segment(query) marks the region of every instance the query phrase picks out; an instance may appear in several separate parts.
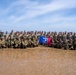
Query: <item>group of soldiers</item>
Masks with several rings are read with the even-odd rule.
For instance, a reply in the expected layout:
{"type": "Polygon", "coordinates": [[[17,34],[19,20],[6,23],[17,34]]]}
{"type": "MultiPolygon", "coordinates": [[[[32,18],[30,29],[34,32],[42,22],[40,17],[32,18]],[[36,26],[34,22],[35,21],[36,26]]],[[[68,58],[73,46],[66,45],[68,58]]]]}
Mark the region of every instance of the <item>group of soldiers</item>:
{"type": "Polygon", "coordinates": [[[5,34],[1,34],[0,39],[0,48],[22,48],[33,47],[37,47],[38,45],[38,40],[36,36],[31,32],[27,32],[26,34],[26,32],[22,32],[21,30],[21,32],[17,31],[18,32],[11,31],[11,33],[8,33],[7,30],[5,34]]]}
{"type": "Polygon", "coordinates": [[[70,32],[59,32],[58,35],[56,31],[53,35],[52,39],[53,38],[52,42],[53,46],[53,47],[57,48],[61,48],[73,50],[76,50],[76,33],[70,32]]]}
{"type": "Polygon", "coordinates": [[[52,43],[51,47],[58,48],[62,48],[67,49],[76,50],[76,33],[70,32],[57,32],[59,33],[55,32],[49,32],[41,31],[37,31],[33,32],[35,31],[31,31],[25,32],[27,31],[20,31],[22,32],[18,31],[14,32],[13,30],[9,33],[6,31],[5,33],[1,32],[0,33],[0,48],[24,48],[33,47],[37,47],[39,44],[38,40],[39,42],[39,36],[43,36],[52,38],[52,43]]]}

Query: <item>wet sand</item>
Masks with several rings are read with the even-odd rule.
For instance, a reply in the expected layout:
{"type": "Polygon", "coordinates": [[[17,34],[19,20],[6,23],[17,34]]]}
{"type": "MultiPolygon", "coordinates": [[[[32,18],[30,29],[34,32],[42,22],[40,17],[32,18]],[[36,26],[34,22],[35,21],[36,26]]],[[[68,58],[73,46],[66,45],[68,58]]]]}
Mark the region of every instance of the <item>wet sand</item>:
{"type": "Polygon", "coordinates": [[[76,51],[72,50],[64,50],[52,48],[44,47],[39,47],[35,48],[21,49],[0,49],[0,75],[76,75],[76,51]]]}

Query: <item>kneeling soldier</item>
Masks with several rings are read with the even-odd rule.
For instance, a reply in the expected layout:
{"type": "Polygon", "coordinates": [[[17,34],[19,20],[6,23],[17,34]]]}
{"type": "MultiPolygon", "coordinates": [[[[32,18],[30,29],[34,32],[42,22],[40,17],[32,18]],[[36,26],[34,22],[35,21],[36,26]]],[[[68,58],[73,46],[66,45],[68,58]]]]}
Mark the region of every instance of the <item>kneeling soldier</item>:
{"type": "Polygon", "coordinates": [[[25,39],[21,39],[20,48],[26,48],[25,39]]]}
{"type": "Polygon", "coordinates": [[[20,41],[17,37],[14,41],[13,48],[20,48],[20,41]]]}
{"type": "Polygon", "coordinates": [[[3,37],[2,36],[0,43],[1,41],[1,48],[6,48],[5,43],[5,41],[3,37]]]}

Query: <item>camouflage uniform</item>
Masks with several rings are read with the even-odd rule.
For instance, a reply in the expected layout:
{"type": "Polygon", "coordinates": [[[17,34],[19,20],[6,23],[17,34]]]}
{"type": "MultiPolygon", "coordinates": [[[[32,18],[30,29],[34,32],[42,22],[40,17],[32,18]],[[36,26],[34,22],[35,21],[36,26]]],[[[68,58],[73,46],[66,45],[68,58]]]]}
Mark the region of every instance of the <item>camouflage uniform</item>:
{"type": "Polygon", "coordinates": [[[19,48],[20,46],[20,41],[17,37],[14,41],[13,47],[15,48],[19,48]]]}
{"type": "Polygon", "coordinates": [[[56,47],[61,48],[63,47],[63,42],[61,38],[58,43],[58,46],[56,47]]]}
{"type": "Polygon", "coordinates": [[[1,48],[6,48],[5,43],[5,41],[3,37],[1,40],[1,48]]]}
{"type": "Polygon", "coordinates": [[[26,48],[25,40],[23,39],[22,39],[20,44],[20,48],[26,48]]]}
{"type": "Polygon", "coordinates": [[[10,40],[8,39],[6,40],[5,41],[6,48],[10,48],[10,40]]]}
{"type": "Polygon", "coordinates": [[[33,47],[33,42],[30,38],[29,40],[28,43],[29,41],[28,45],[29,47],[33,47]]]}
{"type": "Polygon", "coordinates": [[[72,51],[73,47],[73,40],[71,38],[68,43],[69,49],[71,49],[72,51]]]}
{"type": "Polygon", "coordinates": [[[58,40],[54,40],[53,43],[53,47],[56,48],[58,47],[58,40]]]}
{"type": "Polygon", "coordinates": [[[64,49],[68,49],[68,40],[66,38],[63,42],[63,47],[64,49]]]}
{"type": "Polygon", "coordinates": [[[25,39],[24,42],[24,44],[27,48],[28,44],[28,40],[25,39]]]}
{"type": "Polygon", "coordinates": [[[36,39],[37,38],[33,38],[32,43],[33,47],[36,47],[37,46],[36,39]]]}
{"type": "Polygon", "coordinates": [[[76,37],[75,40],[73,42],[73,47],[75,51],[76,49],[76,37]]]}
{"type": "Polygon", "coordinates": [[[0,38],[0,48],[2,48],[2,43],[0,38]]]}

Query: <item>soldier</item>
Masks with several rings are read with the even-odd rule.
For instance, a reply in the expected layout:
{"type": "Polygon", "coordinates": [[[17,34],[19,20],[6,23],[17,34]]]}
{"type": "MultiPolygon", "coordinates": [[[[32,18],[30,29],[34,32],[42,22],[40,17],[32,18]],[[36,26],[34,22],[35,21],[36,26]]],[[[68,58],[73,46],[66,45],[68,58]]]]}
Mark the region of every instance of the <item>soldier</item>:
{"type": "Polygon", "coordinates": [[[58,47],[58,43],[59,41],[55,39],[52,44],[53,44],[53,47],[56,48],[58,47]]]}
{"type": "Polygon", "coordinates": [[[71,38],[68,43],[69,49],[72,50],[73,50],[73,40],[71,38]]]}
{"type": "Polygon", "coordinates": [[[75,40],[73,42],[73,47],[75,51],[76,49],[76,37],[75,40]]]}
{"type": "Polygon", "coordinates": [[[37,47],[38,45],[37,41],[35,37],[34,37],[30,40],[32,40],[32,45],[33,47],[37,47]]]}
{"type": "Polygon", "coordinates": [[[30,38],[28,41],[28,47],[33,47],[33,42],[30,38]]]}
{"type": "Polygon", "coordinates": [[[66,32],[64,33],[63,31],[62,39],[63,37],[63,41],[65,41],[66,38],[67,40],[67,36],[66,32]]]}
{"type": "Polygon", "coordinates": [[[63,46],[63,42],[61,38],[60,39],[58,43],[58,48],[60,48],[60,50],[63,46]]]}
{"type": "Polygon", "coordinates": [[[21,39],[20,48],[24,48],[22,49],[26,48],[25,39],[21,39]]]}
{"type": "Polygon", "coordinates": [[[1,39],[1,48],[6,48],[5,44],[5,40],[3,36],[1,39]]]}
{"type": "Polygon", "coordinates": [[[0,39],[4,34],[0,29],[0,39]]]}
{"type": "Polygon", "coordinates": [[[57,40],[57,33],[55,32],[53,36],[53,41],[57,40]]]}
{"type": "Polygon", "coordinates": [[[68,48],[68,40],[66,38],[63,42],[63,48],[67,50],[68,48]]]}
{"type": "Polygon", "coordinates": [[[5,41],[5,44],[6,48],[10,48],[10,39],[8,37],[5,41]]]}
{"type": "Polygon", "coordinates": [[[73,38],[74,41],[76,37],[76,33],[74,33],[73,38]]]}
{"type": "Polygon", "coordinates": [[[0,37],[0,48],[2,48],[2,44],[1,39],[0,37]]]}
{"type": "Polygon", "coordinates": [[[14,41],[13,47],[16,48],[20,48],[20,42],[19,38],[16,38],[14,41]]]}
{"type": "Polygon", "coordinates": [[[24,41],[24,44],[27,48],[28,46],[28,40],[26,38],[24,41]]]}
{"type": "Polygon", "coordinates": [[[31,39],[31,47],[35,47],[35,40],[31,39]]]}

